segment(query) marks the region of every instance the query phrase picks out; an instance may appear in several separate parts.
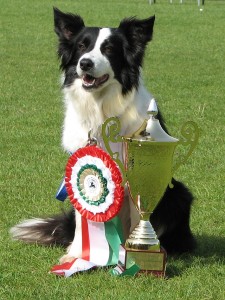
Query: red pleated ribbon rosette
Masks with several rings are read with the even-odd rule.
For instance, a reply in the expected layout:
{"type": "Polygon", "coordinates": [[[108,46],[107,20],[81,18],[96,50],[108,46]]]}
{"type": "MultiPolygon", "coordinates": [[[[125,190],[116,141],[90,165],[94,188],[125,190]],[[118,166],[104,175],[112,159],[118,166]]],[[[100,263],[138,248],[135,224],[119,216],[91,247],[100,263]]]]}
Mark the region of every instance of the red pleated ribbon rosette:
{"type": "Polygon", "coordinates": [[[124,189],[122,185],[122,177],[119,168],[113,159],[104,151],[95,145],[91,145],[78,149],[69,159],[66,168],[66,177],[65,175],[66,188],[71,202],[83,217],[96,222],[105,222],[111,219],[117,215],[121,207],[124,197],[124,189]]]}

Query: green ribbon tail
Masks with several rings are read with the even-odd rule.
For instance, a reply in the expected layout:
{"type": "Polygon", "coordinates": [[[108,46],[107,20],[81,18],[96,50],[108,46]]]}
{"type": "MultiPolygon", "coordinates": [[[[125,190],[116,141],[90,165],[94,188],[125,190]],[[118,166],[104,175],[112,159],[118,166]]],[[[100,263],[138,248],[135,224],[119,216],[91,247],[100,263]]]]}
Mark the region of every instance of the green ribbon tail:
{"type": "Polygon", "coordinates": [[[119,277],[126,276],[134,276],[140,271],[140,267],[136,264],[135,264],[130,267],[131,268],[126,269],[122,269],[122,268],[118,266],[111,270],[110,271],[111,274],[115,276],[121,276],[119,277]]]}
{"type": "Polygon", "coordinates": [[[109,258],[107,263],[108,267],[110,265],[114,265],[118,263],[119,253],[119,249],[120,245],[124,243],[124,238],[123,234],[122,225],[120,218],[117,216],[111,220],[107,222],[105,222],[105,232],[106,238],[109,244],[110,249],[110,253],[109,258]]]}
{"type": "Polygon", "coordinates": [[[111,220],[107,222],[105,222],[105,232],[106,238],[109,244],[110,250],[109,258],[107,264],[107,266],[112,265],[117,265],[116,267],[110,270],[110,274],[117,276],[133,276],[137,274],[140,270],[139,266],[135,264],[133,264],[130,268],[126,269],[121,268],[118,264],[119,256],[119,249],[121,244],[124,244],[124,239],[121,220],[117,215],[116,217],[115,217],[111,220]]]}

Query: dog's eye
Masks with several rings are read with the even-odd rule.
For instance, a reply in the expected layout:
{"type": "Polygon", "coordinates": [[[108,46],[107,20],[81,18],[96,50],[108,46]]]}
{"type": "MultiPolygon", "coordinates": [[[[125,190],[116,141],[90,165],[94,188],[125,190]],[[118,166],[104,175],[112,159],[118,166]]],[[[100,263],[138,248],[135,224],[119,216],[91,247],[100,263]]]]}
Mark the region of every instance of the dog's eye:
{"type": "Polygon", "coordinates": [[[78,43],[78,48],[80,51],[84,51],[86,48],[85,44],[83,43],[78,43]]]}
{"type": "Polygon", "coordinates": [[[104,47],[104,50],[106,54],[109,54],[113,52],[113,47],[108,45],[104,47]]]}

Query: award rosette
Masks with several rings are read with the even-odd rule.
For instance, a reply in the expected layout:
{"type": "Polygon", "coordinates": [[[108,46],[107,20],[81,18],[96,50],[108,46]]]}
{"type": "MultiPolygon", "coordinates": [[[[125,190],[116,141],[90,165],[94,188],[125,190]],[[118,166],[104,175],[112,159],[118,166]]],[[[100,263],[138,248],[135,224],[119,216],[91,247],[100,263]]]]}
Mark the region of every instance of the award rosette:
{"type": "Polygon", "coordinates": [[[91,144],[79,149],[71,155],[66,166],[65,183],[66,190],[71,202],[75,209],[77,226],[74,240],[69,251],[69,255],[74,258],[71,262],[67,262],[53,267],[50,272],[58,275],[67,277],[79,272],[85,271],[100,266],[108,266],[117,264],[119,255],[119,248],[121,243],[124,243],[121,222],[117,215],[121,207],[124,197],[124,190],[122,176],[119,168],[115,161],[107,153],[97,146],[91,144]]]}
{"type": "Polygon", "coordinates": [[[91,146],[87,146],[78,150],[70,157],[66,167],[66,173],[65,182],[69,198],[75,209],[85,218],[97,222],[104,222],[108,221],[117,215],[121,207],[124,196],[124,189],[122,185],[122,178],[121,173],[117,165],[111,157],[104,151],[98,147],[93,145],[91,146]]]}

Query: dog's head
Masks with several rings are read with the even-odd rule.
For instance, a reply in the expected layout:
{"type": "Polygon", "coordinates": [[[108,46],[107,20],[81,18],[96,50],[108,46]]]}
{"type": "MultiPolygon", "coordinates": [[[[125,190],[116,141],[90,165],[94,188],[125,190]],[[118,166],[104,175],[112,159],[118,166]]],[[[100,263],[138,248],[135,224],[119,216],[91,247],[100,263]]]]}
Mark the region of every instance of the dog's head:
{"type": "Polygon", "coordinates": [[[154,20],[154,16],[144,20],[138,20],[134,18],[124,19],[117,28],[86,27],[83,20],[80,16],[71,14],[65,14],[54,7],[54,13],[55,31],[59,38],[59,46],[58,53],[61,60],[61,67],[65,74],[64,86],[72,86],[75,80],[80,80],[83,89],[94,92],[99,90],[116,81],[121,85],[123,94],[125,94],[138,86],[139,82],[140,68],[142,64],[143,57],[146,44],[152,39],[154,20]]]}

